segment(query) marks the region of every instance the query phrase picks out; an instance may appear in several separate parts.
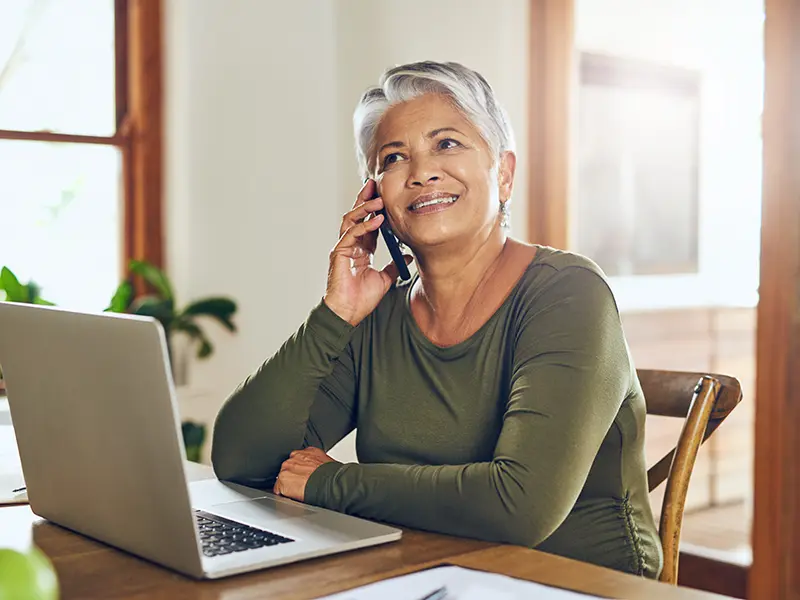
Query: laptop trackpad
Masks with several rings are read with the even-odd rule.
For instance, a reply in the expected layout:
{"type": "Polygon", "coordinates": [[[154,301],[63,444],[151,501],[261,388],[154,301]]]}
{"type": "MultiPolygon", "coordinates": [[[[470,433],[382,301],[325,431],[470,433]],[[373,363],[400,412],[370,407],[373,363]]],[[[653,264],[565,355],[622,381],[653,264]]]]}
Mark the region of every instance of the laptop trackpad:
{"type": "Polygon", "coordinates": [[[276,520],[305,517],[315,514],[316,510],[304,506],[267,497],[263,497],[258,499],[230,502],[212,505],[208,512],[235,520],[250,521],[261,521],[265,519],[276,520]]]}

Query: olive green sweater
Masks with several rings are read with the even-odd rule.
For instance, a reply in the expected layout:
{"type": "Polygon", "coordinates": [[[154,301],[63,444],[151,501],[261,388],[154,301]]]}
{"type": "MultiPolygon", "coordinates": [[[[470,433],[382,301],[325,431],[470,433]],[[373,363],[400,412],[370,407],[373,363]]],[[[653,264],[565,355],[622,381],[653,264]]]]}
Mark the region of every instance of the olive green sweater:
{"type": "Polygon", "coordinates": [[[522,545],[650,577],[660,573],[662,557],[654,519],[649,506],[644,451],[645,402],[622,331],[615,301],[601,271],[589,259],[540,246],[535,257],[500,308],[475,334],[455,346],[440,348],[424,336],[410,312],[409,283],[394,286],[365,320],[354,328],[320,302],[297,332],[230,396],[217,417],[211,458],[218,478],[261,487],[270,483],[291,451],[313,445],[327,451],[355,427],[359,464],[325,463],[311,475],[304,493],[307,503],[359,516],[425,530],[522,545]]]}

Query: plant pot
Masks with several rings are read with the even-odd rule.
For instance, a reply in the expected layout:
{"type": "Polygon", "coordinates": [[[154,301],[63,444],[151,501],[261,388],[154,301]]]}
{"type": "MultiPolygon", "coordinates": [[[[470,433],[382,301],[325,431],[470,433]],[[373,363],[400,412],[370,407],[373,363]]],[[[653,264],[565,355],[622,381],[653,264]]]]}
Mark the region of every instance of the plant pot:
{"type": "Polygon", "coordinates": [[[170,363],[174,384],[177,386],[184,386],[188,385],[189,379],[189,363],[191,347],[190,340],[184,335],[179,334],[170,336],[168,344],[170,363]]]}

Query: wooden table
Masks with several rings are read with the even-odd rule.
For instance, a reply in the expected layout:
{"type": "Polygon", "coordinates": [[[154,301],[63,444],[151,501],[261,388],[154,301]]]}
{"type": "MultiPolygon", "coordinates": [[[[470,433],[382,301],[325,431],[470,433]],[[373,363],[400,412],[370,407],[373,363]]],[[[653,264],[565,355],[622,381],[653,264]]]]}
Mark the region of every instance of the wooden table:
{"type": "MultiPolygon", "coordinates": [[[[25,548],[33,541],[51,558],[57,571],[64,600],[94,598],[196,600],[237,600],[271,598],[305,600],[435,565],[445,563],[500,573],[548,584],[609,597],[644,598],[655,600],[709,600],[722,597],[702,592],[669,586],[618,572],[520,547],[502,545],[411,530],[406,530],[401,541],[312,560],[215,581],[195,581],[161,567],[73,533],[43,520],[32,513],[28,505],[0,507],[0,546],[25,548]]],[[[193,481],[211,476],[210,468],[190,464],[188,476],[193,481]]]]}

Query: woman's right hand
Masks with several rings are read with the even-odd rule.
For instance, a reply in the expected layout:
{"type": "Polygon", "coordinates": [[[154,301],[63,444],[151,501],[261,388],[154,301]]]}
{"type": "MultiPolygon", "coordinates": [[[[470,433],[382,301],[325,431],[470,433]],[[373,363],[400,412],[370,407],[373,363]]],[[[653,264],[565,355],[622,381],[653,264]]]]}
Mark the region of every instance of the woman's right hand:
{"type": "MultiPolygon", "coordinates": [[[[398,277],[397,267],[392,261],[381,270],[373,269],[372,262],[377,243],[378,230],[385,216],[372,214],[384,207],[381,198],[369,199],[377,192],[375,180],[369,179],[358,195],[353,208],[343,216],[339,241],[331,252],[326,291],[323,302],[340,317],[355,326],[373,311],[398,277]]],[[[407,264],[411,262],[411,257],[406,255],[407,264]]]]}

